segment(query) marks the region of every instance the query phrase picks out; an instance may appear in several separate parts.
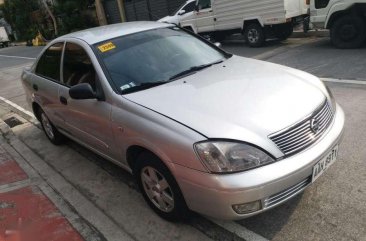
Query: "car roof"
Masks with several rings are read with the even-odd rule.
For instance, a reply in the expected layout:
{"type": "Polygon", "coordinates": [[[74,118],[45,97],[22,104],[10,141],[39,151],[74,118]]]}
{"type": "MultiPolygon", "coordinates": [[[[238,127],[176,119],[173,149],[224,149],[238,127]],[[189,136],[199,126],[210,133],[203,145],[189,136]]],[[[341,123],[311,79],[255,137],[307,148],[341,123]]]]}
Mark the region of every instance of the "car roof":
{"type": "Polygon", "coordinates": [[[92,28],[76,32],[71,33],[60,37],[55,40],[63,40],[69,38],[75,38],[80,39],[86,42],[91,45],[121,36],[140,32],[155,29],[173,26],[172,24],[148,21],[138,21],[134,22],[128,22],[109,25],[92,28]]]}

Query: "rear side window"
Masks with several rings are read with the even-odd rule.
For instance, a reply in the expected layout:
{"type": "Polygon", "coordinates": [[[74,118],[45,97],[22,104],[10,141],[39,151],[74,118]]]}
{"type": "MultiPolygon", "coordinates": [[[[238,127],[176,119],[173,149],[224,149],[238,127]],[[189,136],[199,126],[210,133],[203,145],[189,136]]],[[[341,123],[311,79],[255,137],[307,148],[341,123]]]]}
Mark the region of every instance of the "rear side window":
{"type": "Polygon", "coordinates": [[[63,74],[63,81],[65,85],[71,87],[78,84],[82,83],[86,83],[90,84],[93,90],[96,91],[96,73],[90,58],[84,49],[80,46],[76,44],[72,43],[67,43],[65,49],[64,57],[63,74]]]}
{"type": "Polygon", "coordinates": [[[41,57],[37,65],[36,70],[36,74],[43,77],[59,82],[60,80],[60,69],[61,57],[64,44],[65,43],[56,43],[48,48],[41,57]]]}

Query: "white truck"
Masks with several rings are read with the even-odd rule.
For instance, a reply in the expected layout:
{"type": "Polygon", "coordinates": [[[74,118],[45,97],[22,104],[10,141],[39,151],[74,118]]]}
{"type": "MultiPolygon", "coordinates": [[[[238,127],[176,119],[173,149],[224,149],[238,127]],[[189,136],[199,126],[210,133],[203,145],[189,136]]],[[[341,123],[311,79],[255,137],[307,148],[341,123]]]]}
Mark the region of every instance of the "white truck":
{"type": "Polygon", "coordinates": [[[8,35],[6,31],[5,27],[1,27],[0,25],[0,46],[3,47],[8,47],[9,43],[9,40],[8,35]]]}
{"type": "Polygon", "coordinates": [[[192,14],[188,14],[184,17],[184,11],[179,12],[183,17],[180,18],[180,26],[202,35],[209,35],[215,40],[220,41],[230,34],[237,33],[243,33],[247,43],[253,47],[258,47],[263,45],[266,39],[275,37],[282,40],[286,39],[292,34],[294,25],[302,21],[305,16],[309,13],[309,0],[218,0],[197,0],[195,9],[192,14]]]}
{"type": "Polygon", "coordinates": [[[333,45],[339,48],[357,48],[362,46],[366,39],[366,0],[311,0],[310,12],[312,25],[316,28],[330,29],[330,35],[333,45]]]}

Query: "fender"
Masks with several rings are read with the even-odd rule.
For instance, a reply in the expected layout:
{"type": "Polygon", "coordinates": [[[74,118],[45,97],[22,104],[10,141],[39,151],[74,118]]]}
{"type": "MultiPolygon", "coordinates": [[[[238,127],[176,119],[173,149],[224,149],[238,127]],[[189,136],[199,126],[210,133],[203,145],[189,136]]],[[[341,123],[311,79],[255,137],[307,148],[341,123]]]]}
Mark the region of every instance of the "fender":
{"type": "Polygon", "coordinates": [[[180,26],[183,28],[189,27],[192,28],[193,32],[196,34],[198,34],[197,29],[194,24],[190,23],[186,23],[182,22],[184,23],[181,22],[180,26]]]}
{"type": "MultiPolygon", "coordinates": [[[[328,12],[324,27],[326,30],[329,26],[329,22],[332,16],[338,12],[345,11],[352,7],[356,2],[354,1],[342,1],[344,2],[339,2],[332,5],[328,12]]],[[[361,0],[363,1],[357,1],[358,4],[359,3],[366,3],[366,0],[361,0]]]]}

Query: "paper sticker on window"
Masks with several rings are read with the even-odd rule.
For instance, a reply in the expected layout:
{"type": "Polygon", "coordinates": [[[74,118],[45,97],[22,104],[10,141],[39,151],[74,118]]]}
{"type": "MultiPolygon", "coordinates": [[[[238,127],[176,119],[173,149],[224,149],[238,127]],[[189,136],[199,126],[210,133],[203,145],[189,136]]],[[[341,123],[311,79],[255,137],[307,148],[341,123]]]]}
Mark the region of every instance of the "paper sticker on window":
{"type": "Polygon", "coordinates": [[[111,50],[117,47],[111,42],[107,42],[109,43],[106,43],[102,45],[98,46],[98,48],[102,53],[103,51],[103,53],[111,50]]]}

